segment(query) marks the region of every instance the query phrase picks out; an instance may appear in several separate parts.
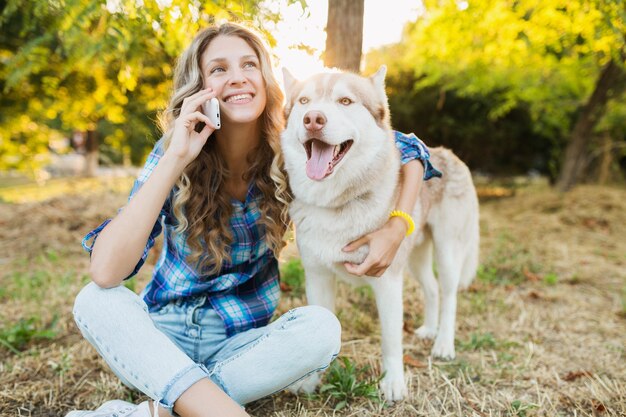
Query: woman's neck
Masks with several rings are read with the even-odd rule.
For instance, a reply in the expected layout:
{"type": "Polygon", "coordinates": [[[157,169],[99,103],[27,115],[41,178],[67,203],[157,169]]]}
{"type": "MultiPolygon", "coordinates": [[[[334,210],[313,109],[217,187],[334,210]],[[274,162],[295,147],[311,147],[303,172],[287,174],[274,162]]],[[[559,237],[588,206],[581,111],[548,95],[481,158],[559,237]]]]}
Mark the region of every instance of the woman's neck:
{"type": "Polygon", "coordinates": [[[242,181],[244,174],[248,171],[249,165],[248,156],[251,150],[257,147],[260,142],[260,127],[258,122],[244,125],[231,125],[223,124],[220,130],[215,131],[216,144],[218,152],[225,162],[231,175],[230,179],[236,182],[242,181]]]}

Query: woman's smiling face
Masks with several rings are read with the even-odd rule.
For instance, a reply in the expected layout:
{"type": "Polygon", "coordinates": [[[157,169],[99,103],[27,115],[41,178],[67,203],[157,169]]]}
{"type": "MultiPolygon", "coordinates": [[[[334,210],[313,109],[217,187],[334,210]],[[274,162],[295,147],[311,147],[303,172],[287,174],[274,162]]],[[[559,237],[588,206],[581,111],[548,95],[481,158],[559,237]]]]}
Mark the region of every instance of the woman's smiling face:
{"type": "Polygon", "coordinates": [[[228,36],[220,35],[212,40],[202,56],[202,66],[204,82],[204,88],[213,88],[219,101],[222,123],[229,124],[244,124],[256,122],[265,109],[266,103],[266,90],[259,60],[253,48],[242,38],[235,36],[228,36]]]}

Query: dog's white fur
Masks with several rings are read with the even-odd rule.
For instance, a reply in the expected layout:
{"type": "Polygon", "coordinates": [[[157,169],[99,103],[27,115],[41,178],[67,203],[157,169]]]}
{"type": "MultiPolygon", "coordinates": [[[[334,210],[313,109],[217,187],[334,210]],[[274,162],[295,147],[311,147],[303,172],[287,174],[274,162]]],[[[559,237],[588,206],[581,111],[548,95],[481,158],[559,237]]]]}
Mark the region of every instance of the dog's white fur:
{"type": "MultiPolygon", "coordinates": [[[[392,263],[380,278],[354,276],[347,273],[343,262],[361,263],[369,251],[366,245],[353,253],[342,250],[348,243],[381,227],[386,222],[399,194],[400,158],[389,123],[389,115],[384,83],[386,70],[384,66],[369,79],[348,73],[332,73],[318,74],[305,81],[298,81],[285,69],[286,109],[287,125],[281,139],[285,163],[294,200],[289,211],[296,228],[296,239],[306,276],[306,295],[309,303],[323,306],[334,312],[336,278],[360,285],[367,283],[373,288],[380,318],[382,338],[382,363],[385,374],[380,387],[389,401],[401,400],[406,394],[402,345],[403,317],[402,289],[405,266],[421,282],[425,301],[425,323],[415,332],[419,338],[435,338],[432,355],[448,359],[455,357],[454,341],[457,290],[468,285],[474,277],[478,263],[479,232],[478,223],[478,202],[469,170],[451,151],[442,148],[432,149],[431,157],[432,164],[443,172],[443,178],[425,182],[412,215],[416,223],[416,232],[404,239],[392,263]],[[304,145],[312,136],[303,123],[304,115],[310,111],[322,112],[326,121],[315,137],[332,145],[337,145],[349,139],[353,140],[352,146],[330,175],[321,180],[312,180],[306,173],[307,156],[304,145]],[[439,281],[439,286],[433,271],[433,246],[439,281]]],[[[319,381],[319,377],[313,377],[294,388],[312,391],[319,381]]]]}

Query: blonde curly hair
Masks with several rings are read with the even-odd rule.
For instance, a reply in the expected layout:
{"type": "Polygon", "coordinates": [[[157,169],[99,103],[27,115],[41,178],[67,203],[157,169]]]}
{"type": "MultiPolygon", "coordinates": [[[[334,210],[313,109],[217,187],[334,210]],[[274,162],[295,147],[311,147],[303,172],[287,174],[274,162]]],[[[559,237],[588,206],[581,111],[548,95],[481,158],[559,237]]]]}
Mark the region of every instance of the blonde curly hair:
{"type": "MultiPolygon", "coordinates": [[[[253,181],[262,196],[260,207],[261,214],[260,223],[264,226],[266,243],[277,258],[285,244],[283,237],[289,225],[288,208],[291,198],[280,146],[280,134],[284,126],[284,118],[282,108],[284,96],[273,73],[269,53],[261,38],[250,29],[234,23],[226,23],[219,26],[210,27],[199,32],[178,60],[174,77],[174,90],[168,106],[158,119],[165,134],[164,147],[168,147],[171,139],[174,121],[179,116],[183,99],[203,89],[203,81],[201,61],[204,52],[212,40],[219,36],[237,36],[247,42],[257,55],[266,90],[267,102],[261,117],[261,141],[258,147],[251,150],[247,158],[251,166],[244,176],[247,181],[253,181]]],[[[232,213],[231,197],[224,191],[224,183],[229,174],[227,167],[217,151],[214,140],[209,139],[196,159],[187,166],[177,182],[172,207],[177,223],[175,231],[180,236],[186,235],[187,245],[191,249],[186,261],[191,265],[195,265],[200,273],[211,275],[218,273],[225,261],[231,262],[229,249],[234,240],[228,223],[232,213]]]]}

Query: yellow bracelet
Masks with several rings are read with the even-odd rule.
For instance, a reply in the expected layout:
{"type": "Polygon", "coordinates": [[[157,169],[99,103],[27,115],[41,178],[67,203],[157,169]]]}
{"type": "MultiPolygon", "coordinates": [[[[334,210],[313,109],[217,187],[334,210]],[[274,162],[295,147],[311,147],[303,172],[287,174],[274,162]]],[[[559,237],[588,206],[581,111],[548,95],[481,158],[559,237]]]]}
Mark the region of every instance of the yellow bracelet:
{"type": "Polygon", "coordinates": [[[415,224],[414,221],[410,215],[405,212],[398,210],[394,210],[389,214],[389,218],[396,217],[400,217],[405,220],[408,226],[408,229],[405,236],[409,236],[413,232],[415,228],[415,224]]]}

